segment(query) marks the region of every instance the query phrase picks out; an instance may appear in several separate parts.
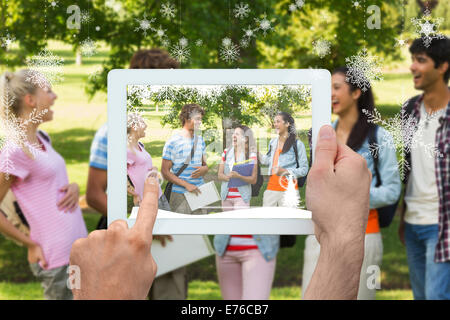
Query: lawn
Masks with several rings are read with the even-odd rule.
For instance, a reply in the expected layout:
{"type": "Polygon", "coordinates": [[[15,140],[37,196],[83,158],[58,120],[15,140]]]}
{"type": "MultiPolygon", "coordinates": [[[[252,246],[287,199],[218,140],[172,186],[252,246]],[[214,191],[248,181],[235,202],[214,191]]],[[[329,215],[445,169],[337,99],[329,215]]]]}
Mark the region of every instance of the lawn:
{"type": "MultiPolygon", "coordinates": [[[[55,112],[55,120],[40,127],[49,133],[54,147],[66,160],[70,181],[80,184],[81,195],[85,194],[88,168],[89,150],[92,139],[97,129],[107,120],[106,111],[106,93],[99,93],[90,101],[84,91],[84,85],[89,73],[97,69],[102,60],[106,57],[106,48],[95,56],[84,60],[83,66],[75,66],[73,53],[69,47],[54,43],[51,48],[65,59],[64,75],[65,81],[53,89],[59,97],[53,108],[55,112]]],[[[0,236],[0,299],[42,299],[42,290],[29,270],[26,258],[26,250],[0,236]]],[[[377,294],[377,299],[411,299],[405,250],[400,243],[397,236],[398,215],[390,227],[382,231],[384,248],[381,282],[382,289],[377,294]]],[[[281,250],[277,258],[277,267],[271,299],[298,299],[300,295],[301,274],[303,262],[304,236],[298,236],[295,247],[281,250]]],[[[384,116],[391,116],[399,111],[399,102],[415,94],[409,73],[393,73],[385,74],[385,80],[374,85],[377,106],[384,116]]],[[[188,267],[190,283],[189,288],[189,299],[221,299],[218,286],[214,258],[210,257],[188,267]]],[[[162,148],[172,131],[167,127],[161,127],[160,123],[161,113],[151,113],[148,125],[146,147],[153,157],[154,165],[160,167],[162,148]]],[[[84,215],[89,231],[94,230],[99,215],[89,210],[85,210],[84,215]]],[[[252,199],[252,205],[261,205],[262,191],[260,196],[252,199]]],[[[207,179],[215,178],[215,168],[211,168],[211,172],[207,179]]],[[[296,122],[303,124],[305,120],[298,118],[296,122]]]]}

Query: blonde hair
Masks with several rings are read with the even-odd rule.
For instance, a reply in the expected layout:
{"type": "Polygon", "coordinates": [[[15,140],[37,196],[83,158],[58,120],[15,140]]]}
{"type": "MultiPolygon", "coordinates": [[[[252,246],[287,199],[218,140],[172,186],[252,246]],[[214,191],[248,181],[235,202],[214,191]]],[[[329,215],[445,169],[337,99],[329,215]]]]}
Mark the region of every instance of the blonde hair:
{"type": "Polygon", "coordinates": [[[5,72],[0,78],[0,114],[2,119],[9,120],[13,117],[19,117],[22,109],[23,101],[24,96],[28,94],[35,94],[38,86],[31,81],[29,81],[30,73],[35,72],[26,69],[15,72],[5,72]]]}

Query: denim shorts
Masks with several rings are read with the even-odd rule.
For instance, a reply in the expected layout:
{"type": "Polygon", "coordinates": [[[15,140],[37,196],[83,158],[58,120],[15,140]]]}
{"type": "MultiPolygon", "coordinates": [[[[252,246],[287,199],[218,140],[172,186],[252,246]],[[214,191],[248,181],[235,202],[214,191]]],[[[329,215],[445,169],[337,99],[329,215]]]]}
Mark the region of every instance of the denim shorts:
{"type": "Polygon", "coordinates": [[[67,265],[47,270],[43,269],[38,263],[30,264],[30,268],[34,276],[40,281],[42,286],[44,290],[44,296],[46,300],[73,300],[73,297],[71,289],[69,289],[67,284],[69,276],[67,272],[67,265]]]}

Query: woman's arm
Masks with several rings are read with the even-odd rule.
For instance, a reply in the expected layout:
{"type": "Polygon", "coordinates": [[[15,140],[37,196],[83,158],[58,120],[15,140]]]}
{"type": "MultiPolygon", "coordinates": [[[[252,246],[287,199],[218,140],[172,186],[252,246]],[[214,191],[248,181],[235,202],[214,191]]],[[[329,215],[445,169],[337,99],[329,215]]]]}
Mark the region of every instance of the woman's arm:
{"type": "MultiPolygon", "coordinates": [[[[30,237],[26,235],[19,230],[13,225],[9,222],[3,213],[0,213],[0,232],[26,246],[29,247],[35,244],[30,238],[30,237]]],[[[4,173],[0,173],[0,203],[2,202],[10,188],[16,178],[10,175],[8,179],[6,179],[6,175],[4,173]]]]}
{"type": "Polygon", "coordinates": [[[307,158],[306,151],[304,144],[299,140],[297,140],[297,150],[298,162],[299,166],[297,169],[296,164],[294,161],[294,166],[291,168],[279,168],[278,175],[285,174],[286,174],[286,170],[287,171],[292,174],[295,178],[303,177],[307,175],[309,167],[307,158]]]}
{"type": "Polygon", "coordinates": [[[219,164],[218,174],[218,178],[220,181],[224,181],[228,182],[230,179],[230,177],[224,174],[224,166],[225,166],[223,162],[219,164]]]}
{"type": "MultiPolygon", "coordinates": [[[[379,187],[371,186],[370,191],[370,208],[377,208],[393,204],[399,199],[401,191],[401,183],[398,169],[396,153],[395,149],[388,147],[394,144],[393,143],[392,138],[388,132],[379,132],[383,130],[378,127],[377,141],[387,141],[387,144],[381,147],[378,151],[378,169],[382,183],[379,187]]],[[[377,177],[373,171],[373,180],[377,181],[377,177]]]]}

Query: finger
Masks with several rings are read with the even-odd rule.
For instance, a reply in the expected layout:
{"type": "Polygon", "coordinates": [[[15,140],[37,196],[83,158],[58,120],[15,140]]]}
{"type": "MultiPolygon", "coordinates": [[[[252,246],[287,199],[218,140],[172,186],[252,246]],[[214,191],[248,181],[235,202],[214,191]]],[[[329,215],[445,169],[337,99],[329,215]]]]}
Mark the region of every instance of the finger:
{"type": "Polygon", "coordinates": [[[158,181],[154,178],[150,177],[146,179],[144,187],[144,193],[142,202],[141,202],[135,224],[132,230],[139,233],[145,241],[146,241],[151,245],[153,227],[156,219],[158,208],[158,198],[159,194],[158,181]]]}
{"type": "Polygon", "coordinates": [[[321,127],[319,133],[317,143],[315,151],[315,157],[313,167],[320,170],[328,170],[333,171],[336,158],[337,150],[337,146],[336,135],[334,129],[329,125],[325,125],[321,127]]]}

